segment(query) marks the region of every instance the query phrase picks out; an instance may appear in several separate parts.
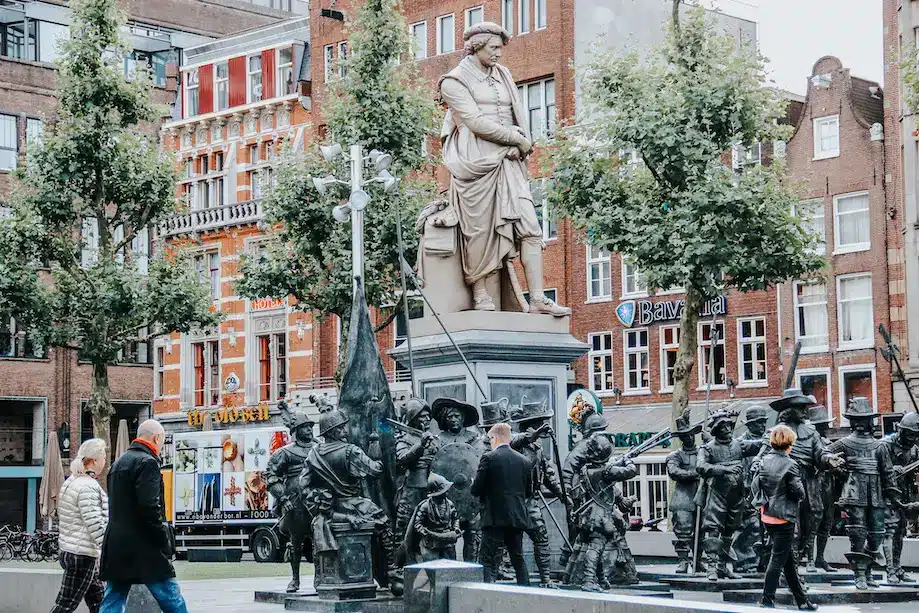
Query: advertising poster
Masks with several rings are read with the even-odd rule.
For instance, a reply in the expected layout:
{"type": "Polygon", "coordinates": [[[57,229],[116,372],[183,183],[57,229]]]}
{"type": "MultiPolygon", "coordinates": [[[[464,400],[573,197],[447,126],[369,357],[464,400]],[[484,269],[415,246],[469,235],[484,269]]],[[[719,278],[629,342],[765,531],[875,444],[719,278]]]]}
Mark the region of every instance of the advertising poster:
{"type": "Polygon", "coordinates": [[[177,524],[241,522],[261,522],[272,519],[273,497],[268,493],[266,469],[271,456],[291,440],[285,428],[262,428],[258,429],[237,429],[221,431],[177,433],[174,438],[174,453],[175,473],[172,496],[175,520],[177,524]]]}

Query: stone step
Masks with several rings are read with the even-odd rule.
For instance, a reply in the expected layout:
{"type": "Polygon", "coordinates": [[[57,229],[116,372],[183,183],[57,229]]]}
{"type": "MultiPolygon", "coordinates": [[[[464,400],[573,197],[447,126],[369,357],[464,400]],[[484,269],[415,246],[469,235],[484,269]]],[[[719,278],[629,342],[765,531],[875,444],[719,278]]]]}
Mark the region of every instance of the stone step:
{"type": "Polygon", "coordinates": [[[667,578],[661,579],[661,582],[668,585],[672,591],[707,592],[723,592],[731,590],[762,590],[764,583],[762,579],[745,578],[735,579],[720,579],[716,581],[711,581],[704,577],[683,577],[677,578],[667,578]]]}
{"type": "Polygon", "coordinates": [[[323,600],[315,596],[302,596],[288,597],[284,603],[284,610],[303,611],[311,613],[404,613],[404,602],[402,598],[398,598],[391,596],[382,596],[369,600],[323,600]]]}
{"type": "MultiPolygon", "coordinates": [[[[919,599],[919,588],[912,587],[908,588],[897,586],[882,587],[865,590],[857,590],[852,586],[822,585],[818,587],[813,587],[808,592],[809,599],[817,605],[837,605],[908,602],[919,599]]],[[[758,603],[762,597],[762,589],[752,590],[734,590],[724,591],[722,595],[724,602],[749,604],[758,603]]],[[[794,598],[790,592],[784,589],[777,592],[776,597],[776,604],[783,605],[795,605],[794,598]]]]}

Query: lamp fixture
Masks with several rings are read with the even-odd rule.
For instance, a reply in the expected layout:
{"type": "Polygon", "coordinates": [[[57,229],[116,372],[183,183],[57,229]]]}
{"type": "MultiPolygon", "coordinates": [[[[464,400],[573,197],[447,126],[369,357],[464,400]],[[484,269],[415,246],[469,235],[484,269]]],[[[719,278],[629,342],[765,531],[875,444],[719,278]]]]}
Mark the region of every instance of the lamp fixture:
{"type": "Polygon", "coordinates": [[[343,154],[342,146],[338,143],[333,143],[329,145],[321,145],[319,148],[322,155],[325,160],[330,163],[343,154]]]}

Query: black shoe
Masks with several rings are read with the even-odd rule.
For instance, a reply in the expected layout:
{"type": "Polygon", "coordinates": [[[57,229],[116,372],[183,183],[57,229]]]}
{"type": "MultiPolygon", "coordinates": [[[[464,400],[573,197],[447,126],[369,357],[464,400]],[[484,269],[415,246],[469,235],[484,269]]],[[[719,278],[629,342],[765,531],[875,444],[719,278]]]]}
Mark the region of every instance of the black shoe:
{"type": "Polygon", "coordinates": [[[764,599],[760,601],[759,606],[761,608],[775,608],[775,604],[773,599],[764,599]]]}
{"type": "Polygon", "coordinates": [[[798,609],[802,611],[814,611],[818,610],[818,605],[808,600],[807,600],[802,603],[798,604],[798,609]]]}

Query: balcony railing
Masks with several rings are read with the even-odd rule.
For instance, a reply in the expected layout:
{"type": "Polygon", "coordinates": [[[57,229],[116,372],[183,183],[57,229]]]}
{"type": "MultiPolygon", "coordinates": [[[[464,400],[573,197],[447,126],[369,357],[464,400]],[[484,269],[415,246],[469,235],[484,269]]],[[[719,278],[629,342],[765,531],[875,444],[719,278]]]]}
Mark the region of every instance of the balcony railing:
{"type": "Polygon", "coordinates": [[[252,200],[241,202],[206,208],[192,210],[169,218],[162,223],[160,230],[160,236],[167,237],[210,231],[227,227],[244,225],[256,223],[262,219],[262,209],[260,201],[252,200]]]}

